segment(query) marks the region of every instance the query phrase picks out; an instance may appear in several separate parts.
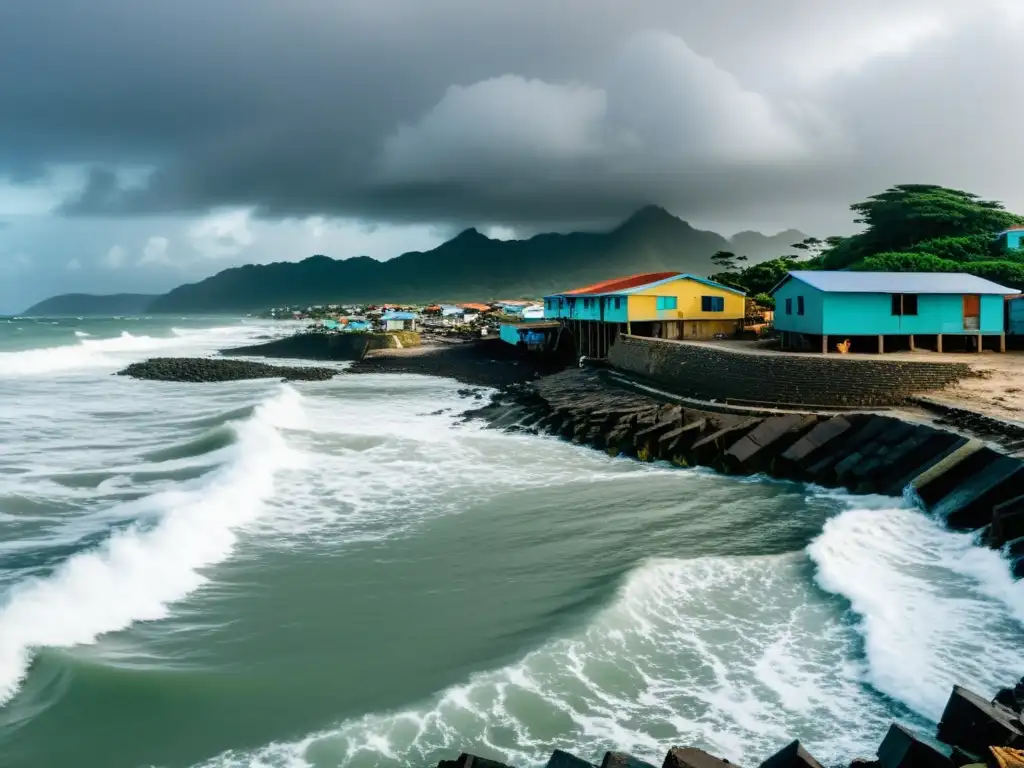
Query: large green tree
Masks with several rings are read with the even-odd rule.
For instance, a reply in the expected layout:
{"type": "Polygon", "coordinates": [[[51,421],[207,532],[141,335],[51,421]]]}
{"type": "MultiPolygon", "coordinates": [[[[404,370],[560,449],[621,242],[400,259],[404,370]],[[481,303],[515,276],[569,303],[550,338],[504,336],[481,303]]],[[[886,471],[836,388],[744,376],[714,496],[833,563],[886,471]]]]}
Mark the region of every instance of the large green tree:
{"type": "Polygon", "coordinates": [[[994,234],[1011,226],[1024,224],[1024,218],[1006,211],[1001,203],[983,199],[972,193],[935,185],[907,184],[896,186],[851,206],[857,222],[866,225],[863,232],[844,239],[823,254],[821,265],[827,269],[840,269],[852,266],[866,258],[878,254],[900,252],[933,252],[922,245],[929,243],[942,252],[933,254],[946,259],[955,251],[959,253],[957,260],[966,262],[1000,259],[999,247],[994,234]]]}

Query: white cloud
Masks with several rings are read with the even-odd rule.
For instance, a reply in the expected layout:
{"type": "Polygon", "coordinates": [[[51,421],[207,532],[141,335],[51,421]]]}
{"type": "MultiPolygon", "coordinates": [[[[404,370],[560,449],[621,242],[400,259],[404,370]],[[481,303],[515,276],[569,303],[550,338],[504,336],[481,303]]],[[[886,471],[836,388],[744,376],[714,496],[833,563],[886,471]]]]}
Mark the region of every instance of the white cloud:
{"type": "Polygon", "coordinates": [[[113,245],[108,251],[103,260],[103,264],[110,269],[117,269],[124,265],[127,258],[127,254],[124,248],[119,245],[113,245]]]}
{"type": "Polygon", "coordinates": [[[146,243],[143,249],[143,255],[139,262],[140,265],[165,265],[169,264],[168,253],[169,241],[166,237],[160,236],[151,236],[146,243]]]}
{"type": "Polygon", "coordinates": [[[632,37],[619,49],[601,86],[531,80],[509,75],[449,89],[437,104],[416,123],[402,126],[385,141],[378,179],[385,183],[472,182],[485,179],[500,189],[502,182],[493,180],[504,173],[508,184],[527,177],[535,183],[555,182],[604,170],[606,178],[652,176],[755,164],[783,164],[813,156],[817,152],[846,148],[839,131],[807,103],[777,102],[743,85],[734,75],[692,50],[681,38],[666,32],[649,32],[632,37]]]}
{"type": "Polygon", "coordinates": [[[67,262],[65,269],[69,271],[77,271],[82,269],[82,264],[78,258],[73,258],[67,262]]]}
{"type": "Polygon", "coordinates": [[[211,214],[196,222],[190,229],[188,233],[189,242],[194,249],[206,258],[223,258],[237,255],[255,242],[255,237],[250,226],[251,210],[239,209],[211,214]]]}

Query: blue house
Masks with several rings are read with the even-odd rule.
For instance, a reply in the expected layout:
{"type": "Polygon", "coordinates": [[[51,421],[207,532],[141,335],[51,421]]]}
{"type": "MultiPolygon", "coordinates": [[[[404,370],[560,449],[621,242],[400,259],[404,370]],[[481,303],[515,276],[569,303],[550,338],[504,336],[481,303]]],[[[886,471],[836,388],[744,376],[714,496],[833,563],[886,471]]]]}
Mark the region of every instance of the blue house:
{"type": "Polygon", "coordinates": [[[990,346],[1005,351],[1004,298],[1021,292],[978,277],[962,273],[897,273],[841,271],[792,271],[771,290],[776,302],[774,321],[784,349],[818,350],[828,353],[830,345],[850,341],[853,351],[913,350],[918,343],[941,352],[945,341],[947,348],[981,351],[987,338],[991,338],[990,346]]]}
{"type": "Polygon", "coordinates": [[[1008,249],[1020,249],[1024,248],[1024,226],[1019,227],[1013,227],[998,233],[996,237],[1000,240],[1002,245],[1008,249]]]}

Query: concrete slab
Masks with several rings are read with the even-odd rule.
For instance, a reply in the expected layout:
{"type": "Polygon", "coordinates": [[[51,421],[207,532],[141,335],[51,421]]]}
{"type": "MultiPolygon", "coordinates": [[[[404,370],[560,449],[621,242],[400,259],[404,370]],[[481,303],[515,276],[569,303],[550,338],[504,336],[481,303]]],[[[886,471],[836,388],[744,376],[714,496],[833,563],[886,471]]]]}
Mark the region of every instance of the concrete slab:
{"type": "Polygon", "coordinates": [[[793,414],[765,419],[752,430],[728,447],[723,456],[728,465],[735,469],[755,470],[757,466],[767,466],[771,458],[783,452],[817,423],[817,417],[793,414]]]}
{"type": "Polygon", "coordinates": [[[1014,746],[1024,740],[1024,729],[1019,716],[1007,707],[992,703],[978,695],[960,686],[954,686],[940,721],[936,736],[944,743],[961,748],[975,754],[986,754],[990,746],[1014,746]]]}
{"type": "Polygon", "coordinates": [[[808,753],[798,740],[788,745],[762,763],[759,768],[822,768],[821,764],[814,757],[808,753]]]}
{"type": "Polygon", "coordinates": [[[991,527],[987,539],[989,545],[996,548],[1000,547],[1010,541],[1024,537],[1024,494],[999,504],[994,507],[991,527]]]}
{"type": "Polygon", "coordinates": [[[737,766],[699,749],[693,748],[675,748],[669,751],[661,768],[737,768],[737,766]]]}
{"type": "Polygon", "coordinates": [[[994,456],[994,452],[986,448],[982,442],[977,440],[969,441],[929,468],[911,481],[910,485],[928,508],[937,501],[954,485],[954,479],[968,476],[973,466],[982,466],[986,455],[994,456]]]}
{"type": "Polygon", "coordinates": [[[596,768],[595,765],[576,756],[561,750],[555,750],[552,754],[544,768],[596,768]]]}
{"type": "Polygon", "coordinates": [[[995,506],[1019,493],[1024,486],[1024,462],[1012,457],[998,456],[995,460],[962,482],[935,504],[932,510],[935,514],[945,519],[948,526],[960,530],[975,530],[991,523],[995,506]]]}
{"type": "Polygon", "coordinates": [[[625,753],[615,752],[607,752],[601,764],[601,768],[656,768],[652,764],[625,753]]]}
{"type": "Polygon", "coordinates": [[[941,747],[925,737],[914,733],[899,724],[893,723],[878,749],[877,754],[881,768],[954,768],[950,757],[941,747]]]}

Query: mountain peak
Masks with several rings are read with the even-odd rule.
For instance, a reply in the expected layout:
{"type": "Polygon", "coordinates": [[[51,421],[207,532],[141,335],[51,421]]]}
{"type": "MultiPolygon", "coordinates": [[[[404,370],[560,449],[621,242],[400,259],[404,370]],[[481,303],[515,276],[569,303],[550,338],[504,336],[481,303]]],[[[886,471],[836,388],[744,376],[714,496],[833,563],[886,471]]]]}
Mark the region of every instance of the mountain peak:
{"type": "Polygon", "coordinates": [[[681,220],[660,206],[651,204],[642,207],[636,211],[624,221],[620,228],[631,226],[648,226],[668,222],[681,223],[681,220]]]}

